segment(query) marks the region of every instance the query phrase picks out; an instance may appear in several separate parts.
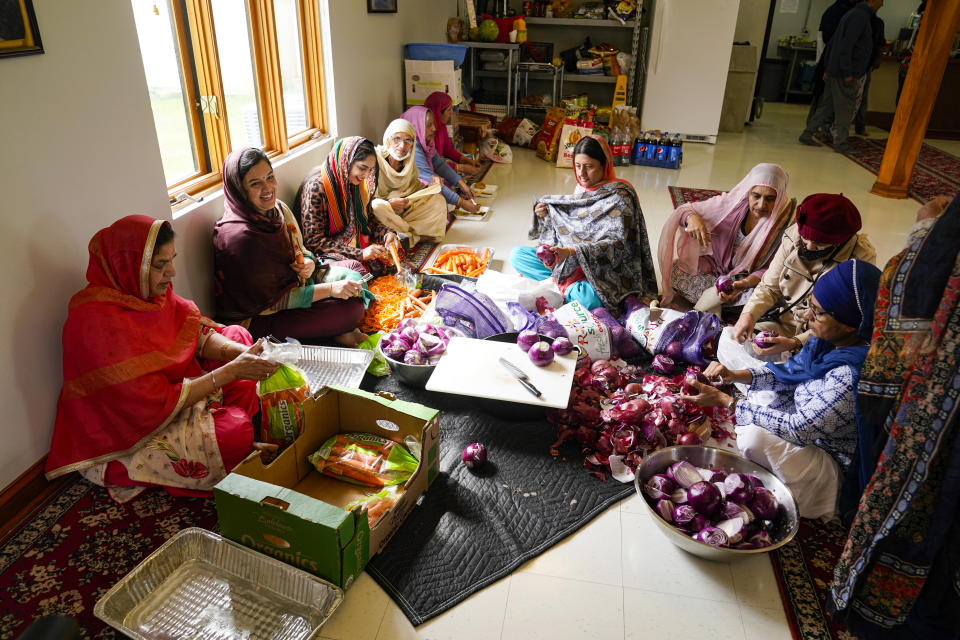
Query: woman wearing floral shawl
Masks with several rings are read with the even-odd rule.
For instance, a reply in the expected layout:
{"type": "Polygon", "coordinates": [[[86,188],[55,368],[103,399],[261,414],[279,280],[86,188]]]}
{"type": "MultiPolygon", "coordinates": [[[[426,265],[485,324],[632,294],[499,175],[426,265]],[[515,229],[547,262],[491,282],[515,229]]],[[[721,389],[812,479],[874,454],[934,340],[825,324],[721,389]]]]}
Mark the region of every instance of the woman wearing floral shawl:
{"type": "Polygon", "coordinates": [[[578,300],[589,309],[603,306],[612,311],[630,294],[646,297],[657,296],[657,285],[653,262],[642,212],[636,193],[630,184],[616,177],[609,147],[602,137],[591,135],[580,140],[574,150],[574,171],[578,186],[573,195],[543,196],[534,206],[533,224],[528,235],[539,244],[548,246],[556,260],[550,267],[537,258],[535,247],[517,247],[511,252],[510,262],[519,274],[538,280],[555,279],[567,301],[578,300]]]}
{"type": "Polygon", "coordinates": [[[879,289],[873,341],[860,377],[858,414],[859,454],[851,471],[857,489],[866,484],[831,586],[832,606],[849,630],[861,638],[935,640],[960,638],[960,389],[960,236],[960,200],[940,197],[921,207],[904,249],[887,263],[879,289]]]}
{"type": "Polygon", "coordinates": [[[378,166],[373,143],[365,138],[354,136],[337,140],[323,165],[314,169],[304,178],[297,193],[294,210],[300,219],[305,246],[318,257],[335,260],[353,260],[361,262],[368,271],[379,276],[389,271],[388,252],[385,246],[396,241],[396,234],[379,222],[370,209],[370,194],[375,192],[378,179],[378,166]]]}

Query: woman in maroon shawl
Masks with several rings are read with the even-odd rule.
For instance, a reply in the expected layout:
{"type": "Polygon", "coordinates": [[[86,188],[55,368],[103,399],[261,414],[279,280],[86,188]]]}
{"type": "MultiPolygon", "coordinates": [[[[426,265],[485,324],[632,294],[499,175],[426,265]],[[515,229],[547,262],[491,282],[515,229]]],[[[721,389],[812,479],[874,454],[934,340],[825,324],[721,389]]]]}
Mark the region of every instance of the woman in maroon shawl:
{"type": "Polygon", "coordinates": [[[453,113],[453,106],[451,97],[445,92],[438,91],[430,94],[424,102],[424,106],[434,114],[437,131],[435,136],[434,143],[436,150],[442,157],[447,159],[450,166],[461,175],[465,174],[469,175],[478,173],[483,167],[482,163],[458,151],[453,145],[446,127],[451,122],[453,113]]]}
{"type": "Polygon", "coordinates": [[[255,338],[272,335],[282,340],[289,337],[308,342],[331,338],[346,346],[355,346],[367,337],[358,328],[369,293],[360,281],[364,267],[355,260],[321,263],[305,248],[299,227],[289,208],[277,198],[277,181],[270,162],[261,150],[254,147],[232,152],[224,161],[223,174],[225,212],[215,225],[213,239],[215,254],[215,297],[218,319],[246,326],[255,338]]]}
{"type": "MultiPolygon", "coordinates": [[[[210,496],[210,489],[247,455],[254,444],[251,417],[260,410],[254,381],[267,378],[278,366],[260,358],[261,344],[253,346],[250,334],[240,326],[223,327],[202,316],[194,303],[173,294],[171,280],[175,277],[173,231],[169,223],[144,216],[127,216],[95,234],[89,245],[88,286],[72,297],[63,333],[63,382],[46,472],[49,480],[76,470],[96,484],[107,487],[114,498],[124,503],[148,486],[162,486],[173,495],[210,496]]],[[[255,445],[264,449],[276,446],[255,445]]]]}

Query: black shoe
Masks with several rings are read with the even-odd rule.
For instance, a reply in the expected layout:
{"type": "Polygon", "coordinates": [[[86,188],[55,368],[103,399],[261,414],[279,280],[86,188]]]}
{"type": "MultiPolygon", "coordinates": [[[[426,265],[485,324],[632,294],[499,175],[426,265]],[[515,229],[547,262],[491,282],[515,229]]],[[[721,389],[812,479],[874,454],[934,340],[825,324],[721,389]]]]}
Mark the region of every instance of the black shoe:
{"type": "Polygon", "coordinates": [[[798,141],[802,144],[810,146],[820,146],[819,143],[814,140],[813,136],[809,134],[804,133],[799,136],[798,141]]]}

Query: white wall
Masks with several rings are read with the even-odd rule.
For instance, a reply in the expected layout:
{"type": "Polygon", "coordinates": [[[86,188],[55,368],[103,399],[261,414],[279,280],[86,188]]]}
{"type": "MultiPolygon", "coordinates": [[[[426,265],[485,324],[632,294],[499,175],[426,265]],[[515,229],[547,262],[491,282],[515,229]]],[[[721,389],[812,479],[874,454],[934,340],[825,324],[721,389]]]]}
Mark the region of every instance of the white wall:
{"type": "MultiPolygon", "coordinates": [[[[95,231],[132,212],[170,219],[163,173],[129,0],[102,0],[80,3],[57,0],[33,0],[45,54],[0,60],[0,87],[4,87],[0,123],[4,153],[0,155],[0,186],[3,192],[0,255],[5,313],[0,314],[0,335],[7,346],[6,365],[0,371],[0,403],[4,408],[4,420],[0,424],[0,488],[5,487],[47,453],[61,380],[60,336],[70,296],[85,285],[86,245],[95,231]]],[[[325,32],[326,83],[331,95],[331,124],[337,135],[362,134],[377,140],[386,123],[402,111],[402,44],[411,41],[443,41],[447,17],[456,14],[456,0],[401,0],[398,14],[366,14],[363,0],[320,0],[325,32]]],[[[173,220],[178,234],[177,293],[196,300],[204,312],[210,312],[210,234],[213,221],[222,213],[222,196],[217,192],[173,220]]],[[[284,198],[291,201],[297,184],[308,169],[324,160],[329,140],[276,165],[284,198]]]]}

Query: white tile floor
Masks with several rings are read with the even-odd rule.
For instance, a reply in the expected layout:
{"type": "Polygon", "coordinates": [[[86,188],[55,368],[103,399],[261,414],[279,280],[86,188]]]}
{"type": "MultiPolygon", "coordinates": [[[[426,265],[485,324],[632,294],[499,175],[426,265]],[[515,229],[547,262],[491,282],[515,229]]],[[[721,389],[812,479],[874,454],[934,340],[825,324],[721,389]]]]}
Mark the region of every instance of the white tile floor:
{"type": "MultiPolygon", "coordinates": [[[[790,640],[789,632],[769,558],[761,557],[730,565],[705,561],[677,549],[655,528],[635,495],[615,505],[560,544],[440,616],[415,629],[393,602],[366,573],[349,589],[343,604],[322,630],[322,637],[334,640],[387,640],[411,638],[466,640],[565,638],[620,639],[705,637],[736,640],[790,640]]],[[[888,200],[868,193],[875,176],[827,147],[808,148],[796,142],[804,122],[806,106],[767,104],[762,117],[740,134],[721,134],[716,146],[685,144],[684,166],[678,171],[630,166],[618,169],[619,175],[631,181],[639,193],[654,256],[661,226],[672,209],[668,185],[728,190],[757,162],[777,162],[791,175],[790,195],[799,199],[813,192],[842,192],[858,206],[881,265],[901,248],[919,205],[913,200],[888,200]]],[[[537,158],[532,151],[514,149],[514,164],[493,167],[484,181],[500,186],[493,214],[487,222],[457,221],[446,241],[495,247],[498,259],[505,261],[511,247],[525,243],[534,195],[571,192],[576,184],[571,170],[559,170],[537,158]]],[[[927,141],[954,154],[960,153],[960,142],[927,141]]],[[[872,136],[886,137],[886,132],[870,128],[872,136]]],[[[494,267],[510,271],[510,267],[495,260],[494,267]]]]}

